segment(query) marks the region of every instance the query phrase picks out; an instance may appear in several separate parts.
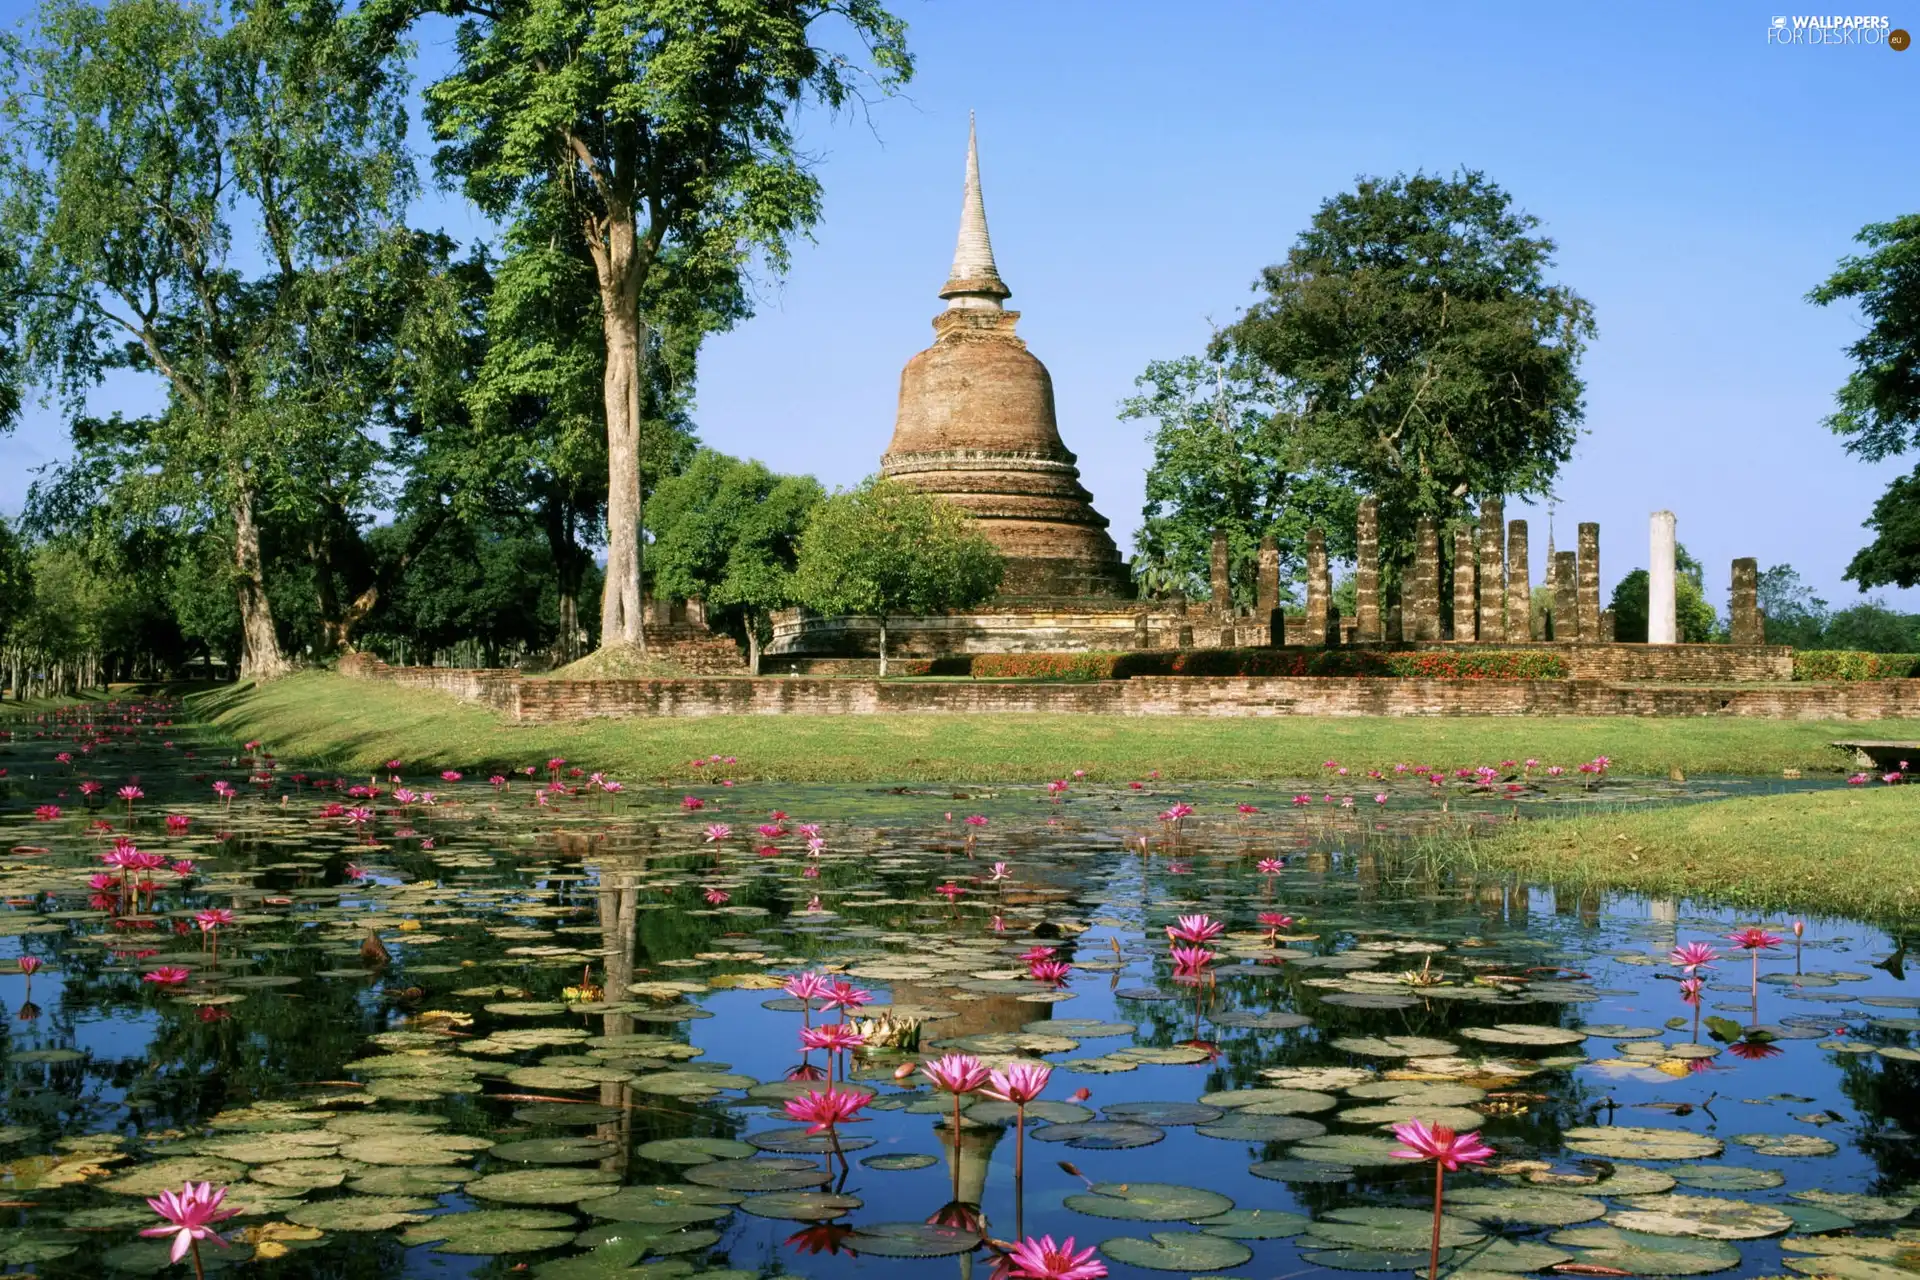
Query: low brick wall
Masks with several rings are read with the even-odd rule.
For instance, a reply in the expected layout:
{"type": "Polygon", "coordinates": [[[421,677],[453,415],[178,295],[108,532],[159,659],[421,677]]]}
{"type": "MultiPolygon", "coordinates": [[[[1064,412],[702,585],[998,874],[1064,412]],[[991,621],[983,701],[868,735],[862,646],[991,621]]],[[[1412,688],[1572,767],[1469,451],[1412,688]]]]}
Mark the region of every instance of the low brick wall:
{"type": "Polygon", "coordinates": [[[1570,677],[1577,679],[1647,682],[1705,682],[1738,683],[1793,680],[1793,650],[1790,646],[1707,644],[1650,645],[1635,643],[1571,643],[1520,643],[1491,646],[1445,643],[1427,643],[1404,647],[1416,649],[1495,648],[1515,650],[1540,650],[1558,654],[1567,664],[1570,677]]]}
{"type": "Polygon", "coordinates": [[[429,688],[498,708],[516,720],[537,724],[586,719],[800,714],[829,715],[1002,713],[1102,714],[1132,716],[1538,716],[1737,717],[1838,720],[1920,717],[1920,679],[1871,682],[1670,685],[1587,679],[1529,681],[1372,678],[1154,677],[1078,683],[1026,683],[979,681],[884,682],[857,678],[707,678],[589,681],[532,679],[511,671],[392,667],[358,654],[340,663],[342,674],[429,688]]]}

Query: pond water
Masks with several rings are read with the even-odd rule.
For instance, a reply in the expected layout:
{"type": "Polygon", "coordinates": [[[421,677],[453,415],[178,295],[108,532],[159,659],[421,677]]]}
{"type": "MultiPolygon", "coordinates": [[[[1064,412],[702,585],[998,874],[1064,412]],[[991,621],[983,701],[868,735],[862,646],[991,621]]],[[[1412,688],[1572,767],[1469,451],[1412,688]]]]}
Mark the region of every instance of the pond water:
{"type": "Polygon", "coordinates": [[[1679,802],[1759,784],[1620,781],[1592,762],[1423,762],[1282,786],[1194,787],[1154,777],[987,790],[724,786],[728,760],[689,762],[684,785],[595,786],[590,762],[527,762],[531,776],[445,778],[401,763],[374,779],[309,775],[222,740],[156,702],[91,705],[6,726],[0,782],[0,1273],[61,1277],[156,1274],[171,1266],[146,1198],[190,1179],[227,1187],[226,1248],[201,1245],[205,1267],[308,1276],[989,1275],[996,1241],[1072,1236],[1117,1276],[1423,1271],[1428,1261],[1433,1165],[1396,1159],[1390,1126],[1413,1119],[1481,1133],[1495,1157],[1446,1180],[1445,1274],[1821,1275],[1896,1280],[1920,1270],[1920,1231],[1901,1224],[1920,1202],[1920,1004],[1894,941],[1860,923],[1742,919],[1706,906],[1594,897],[1432,873],[1422,839],[1580,805],[1679,802]],[[1054,1068],[1020,1135],[1014,1106],[971,1095],[954,1130],[951,1098],[905,1067],[947,1052],[1054,1068]],[[794,973],[822,973],[872,994],[848,1023],[874,1042],[846,1054],[801,1050],[802,1029],[837,1026],[844,1015],[782,989],[794,973]],[[784,1104],[829,1087],[866,1103],[833,1133],[810,1137],[784,1104]],[[1196,914],[1225,925],[1199,967],[1177,972],[1166,927],[1196,914]],[[1692,1006],[1668,953],[1695,941],[1719,951],[1692,1006]],[[1754,962],[1725,935],[1759,923],[1782,938],[1754,962]],[[1028,954],[1070,965],[1062,983],[1033,976],[1028,954]]]}

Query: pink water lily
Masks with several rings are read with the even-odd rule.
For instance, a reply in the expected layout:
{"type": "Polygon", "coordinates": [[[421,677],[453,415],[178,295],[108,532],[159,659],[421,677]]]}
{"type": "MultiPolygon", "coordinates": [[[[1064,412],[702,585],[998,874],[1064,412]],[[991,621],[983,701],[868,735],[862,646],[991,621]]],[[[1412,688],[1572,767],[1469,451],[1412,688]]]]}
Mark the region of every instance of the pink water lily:
{"type": "Polygon", "coordinates": [[[164,1190],[157,1198],[149,1198],[147,1202],[154,1212],[166,1220],[166,1224],[144,1229],[139,1233],[144,1237],[174,1237],[170,1253],[171,1262],[177,1263],[192,1250],[196,1274],[202,1274],[197,1249],[198,1241],[205,1239],[226,1248],[226,1243],[213,1229],[214,1224],[239,1215],[239,1208],[223,1208],[227,1188],[214,1189],[209,1182],[196,1184],[188,1180],[180,1191],[164,1190]]]}
{"type": "Polygon", "coordinates": [[[1028,1237],[1012,1247],[1002,1256],[1001,1267],[1008,1280],[1099,1280],[1108,1275],[1108,1268],[1096,1258],[1096,1248],[1091,1246],[1075,1252],[1076,1240],[1070,1236],[1058,1244],[1049,1236],[1028,1237]]]}
{"type": "Polygon", "coordinates": [[[1225,925],[1203,914],[1178,916],[1176,924],[1165,927],[1168,937],[1175,941],[1196,944],[1203,944],[1217,937],[1225,931],[1225,925]]]}
{"type": "Polygon", "coordinates": [[[1669,961],[1688,975],[1692,975],[1702,968],[1709,967],[1721,956],[1711,945],[1704,942],[1690,942],[1674,948],[1669,955],[1669,961]]]}
{"type": "Polygon", "coordinates": [[[1431,1160],[1435,1163],[1433,1225],[1428,1276],[1439,1276],[1439,1254],[1443,1220],[1444,1174],[1466,1165],[1483,1164],[1496,1153],[1481,1141],[1478,1132],[1459,1134],[1445,1125],[1429,1126],[1417,1119],[1391,1126],[1394,1136],[1408,1146],[1389,1153],[1396,1159],[1431,1160]]]}

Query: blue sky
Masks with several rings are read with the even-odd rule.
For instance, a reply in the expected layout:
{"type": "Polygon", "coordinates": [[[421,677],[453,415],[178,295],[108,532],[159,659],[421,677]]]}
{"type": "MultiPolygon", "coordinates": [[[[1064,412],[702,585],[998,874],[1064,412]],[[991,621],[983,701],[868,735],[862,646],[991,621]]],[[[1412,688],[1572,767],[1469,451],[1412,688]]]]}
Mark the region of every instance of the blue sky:
{"type": "MultiPolygon", "coordinates": [[[[1707,564],[1710,598],[1723,608],[1730,558],[1792,563],[1835,604],[1860,598],[1841,578],[1872,500],[1907,464],[1861,464],[1822,428],[1859,318],[1804,302],[1865,224],[1920,210],[1910,133],[1920,101],[1920,51],[1873,46],[1773,47],[1765,34],[1777,8],[1752,5],[1292,5],[1203,1],[1181,6],[1071,0],[899,0],[919,69],[907,92],[859,117],[809,116],[804,133],[826,187],[826,217],[783,280],[765,282],[756,316],[708,345],[695,416],[707,444],[846,485],[874,470],[891,434],[900,365],[928,342],[957,222],[968,110],[978,112],[984,189],[996,253],[1026,340],[1054,375],[1062,433],[1124,550],[1138,522],[1148,450],[1142,424],[1119,421],[1115,408],[1149,360],[1193,352],[1247,303],[1257,270],[1280,257],[1321,201],[1364,174],[1482,168],[1559,241],[1557,276],[1594,302],[1600,333],[1587,358],[1588,430],[1560,483],[1556,528],[1566,549],[1576,521],[1600,521],[1605,586],[1646,561],[1648,512],[1674,509],[1683,542],[1707,564]]],[[[17,511],[32,468],[60,454],[64,433],[42,410],[0,445],[0,510],[17,511]]],[[[433,193],[416,217],[465,237],[487,230],[456,194],[433,193]]],[[[443,25],[421,31],[422,76],[446,64],[450,32],[443,25]]],[[[1535,578],[1542,576],[1546,512],[1509,509],[1534,521],[1535,578]]],[[[125,383],[103,390],[100,406],[133,405],[145,389],[125,383]]],[[[1920,29],[1920,2],[1901,0],[1892,25],[1920,29]]],[[[1920,610],[1918,591],[1888,593],[1895,603],[1920,610]]]]}

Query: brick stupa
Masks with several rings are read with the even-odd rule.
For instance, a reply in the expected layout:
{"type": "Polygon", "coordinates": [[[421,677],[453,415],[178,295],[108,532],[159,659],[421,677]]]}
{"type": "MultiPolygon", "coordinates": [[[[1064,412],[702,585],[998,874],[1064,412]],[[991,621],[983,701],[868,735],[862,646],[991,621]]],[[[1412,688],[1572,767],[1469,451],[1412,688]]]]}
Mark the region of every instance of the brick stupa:
{"type": "Polygon", "coordinates": [[[1002,307],[1010,292],[996,268],[984,212],[975,139],[971,125],[959,236],[949,279],[939,293],[948,307],[934,318],[935,342],[908,362],[902,372],[895,432],[882,462],[883,474],[957,504],[969,512],[1006,558],[1002,600],[1124,599],[1132,596],[1130,577],[1070,453],[1058,433],[1051,378],[1014,331],[1020,313],[1002,307]]]}

